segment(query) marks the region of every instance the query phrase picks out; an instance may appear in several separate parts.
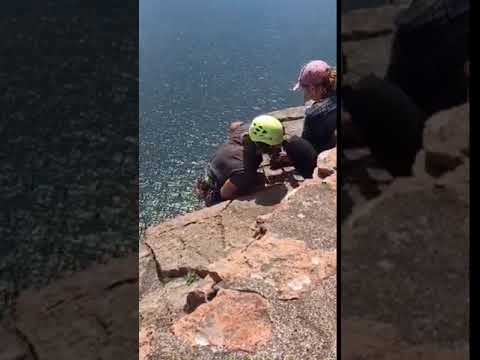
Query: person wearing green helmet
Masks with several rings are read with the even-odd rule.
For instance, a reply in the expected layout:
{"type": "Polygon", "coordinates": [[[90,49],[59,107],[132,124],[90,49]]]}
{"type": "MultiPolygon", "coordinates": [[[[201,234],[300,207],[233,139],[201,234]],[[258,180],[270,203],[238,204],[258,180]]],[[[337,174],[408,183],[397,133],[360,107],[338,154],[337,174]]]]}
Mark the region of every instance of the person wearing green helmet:
{"type": "Polygon", "coordinates": [[[241,122],[232,122],[229,127],[229,133],[227,141],[219,147],[210,161],[203,175],[196,182],[195,191],[208,207],[225,200],[231,200],[250,192],[265,184],[265,180],[258,171],[261,162],[263,153],[273,156],[281,152],[283,148],[299,173],[306,178],[312,177],[313,170],[316,165],[316,152],[308,142],[296,136],[286,137],[283,126],[279,120],[269,115],[262,115],[253,119],[250,124],[241,122]]]}
{"type": "Polygon", "coordinates": [[[264,146],[277,146],[281,144],[283,140],[284,132],[283,126],[279,120],[272,116],[266,115],[262,115],[255,118],[250,125],[248,134],[251,140],[259,145],[264,146]]]}

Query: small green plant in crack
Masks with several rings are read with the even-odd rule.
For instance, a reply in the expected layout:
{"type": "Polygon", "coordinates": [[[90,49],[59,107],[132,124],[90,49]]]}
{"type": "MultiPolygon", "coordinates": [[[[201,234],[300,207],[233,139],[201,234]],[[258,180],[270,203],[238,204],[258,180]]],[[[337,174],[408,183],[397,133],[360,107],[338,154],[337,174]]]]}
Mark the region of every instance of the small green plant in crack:
{"type": "Polygon", "coordinates": [[[200,280],[200,278],[197,273],[194,272],[190,272],[186,274],[184,278],[186,283],[186,285],[190,286],[191,285],[196,282],[200,280]]]}

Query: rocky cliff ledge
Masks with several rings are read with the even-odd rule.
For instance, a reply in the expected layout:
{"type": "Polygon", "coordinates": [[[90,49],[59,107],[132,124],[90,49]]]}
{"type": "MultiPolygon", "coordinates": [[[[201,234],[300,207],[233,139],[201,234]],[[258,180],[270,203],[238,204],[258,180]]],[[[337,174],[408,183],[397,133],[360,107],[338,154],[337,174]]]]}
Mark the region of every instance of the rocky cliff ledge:
{"type": "Polygon", "coordinates": [[[429,119],[424,130],[424,149],[418,154],[414,169],[415,176],[408,178],[397,178],[374,199],[356,208],[342,226],[341,233],[342,287],[342,342],[348,345],[342,353],[346,360],[355,360],[359,355],[374,359],[469,359],[469,264],[470,186],[469,103],[436,114],[429,119]]]}
{"type": "MultiPolygon", "coordinates": [[[[178,359],[220,359],[238,355],[263,355],[281,359],[289,355],[304,359],[329,359],[335,357],[336,347],[336,153],[335,149],[320,155],[315,179],[296,183],[280,182],[280,178],[288,177],[265,168],[266,174],[274,184],[259,193],[182,216],[147,229],[140,248],[140,359],[170,359],[174,353],[178,359]]],[[[275,114],[285,125],[288,133],[298,133],[302,126],[304,107],[281,110],[275,114]]]]}
{"type": "MultiPolygon", "coordinates": [[[[342,277],[342,342],[345,346],[341,357],[347,360],[364,359],[469,359],[469,245],[470,177],[469,103],[433,115],[427,122],[423,135],[424,148],[417,156],[413,177],[394,179],[378,169],[367,149],[349,149],[341,160],[342,178],[341,201],[342,216],[341,243],[342,277]]],[[[356,10],[342,17],[342,49],[347,59],[348,73],[343,83],[354,82],[371,73],[383,78],[387,67],[394,30],[393,18],[406,7],[407,1],[377,8],[356,10]]]]}

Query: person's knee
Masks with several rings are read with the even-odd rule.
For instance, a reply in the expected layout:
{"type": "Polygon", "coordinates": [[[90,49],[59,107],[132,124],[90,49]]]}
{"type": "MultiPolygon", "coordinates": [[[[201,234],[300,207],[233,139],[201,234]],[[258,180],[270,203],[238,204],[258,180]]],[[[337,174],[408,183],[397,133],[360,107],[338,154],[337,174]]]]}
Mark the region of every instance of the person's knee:
{"type": "Polygon", "coordinates": [[[315,167],[316,166],[317,152],[314,148],[309,142],[304,139],[297,136],[293,136],[285,145],[285,149],[295,168],[304,178],[311,178],[315,167]]]}

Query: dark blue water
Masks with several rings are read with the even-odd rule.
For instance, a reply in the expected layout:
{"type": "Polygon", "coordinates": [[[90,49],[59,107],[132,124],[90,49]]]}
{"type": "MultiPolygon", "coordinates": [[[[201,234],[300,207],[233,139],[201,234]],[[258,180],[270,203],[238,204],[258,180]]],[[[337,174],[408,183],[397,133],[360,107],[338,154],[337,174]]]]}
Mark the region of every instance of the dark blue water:
{"type": "Polygon", "coordinates": [[[233,119],[247,120],[260,113],[303,104],[303,95],[291,91],[300,66],[312,58],[320,58],[336,65],[336,0],[140,0],[140,219],[142,223],[156,223],[169,216],[192,210],[197,204],[192,192],[192,184],[199,171],[225,137],[227,124],[233,119]]]}

